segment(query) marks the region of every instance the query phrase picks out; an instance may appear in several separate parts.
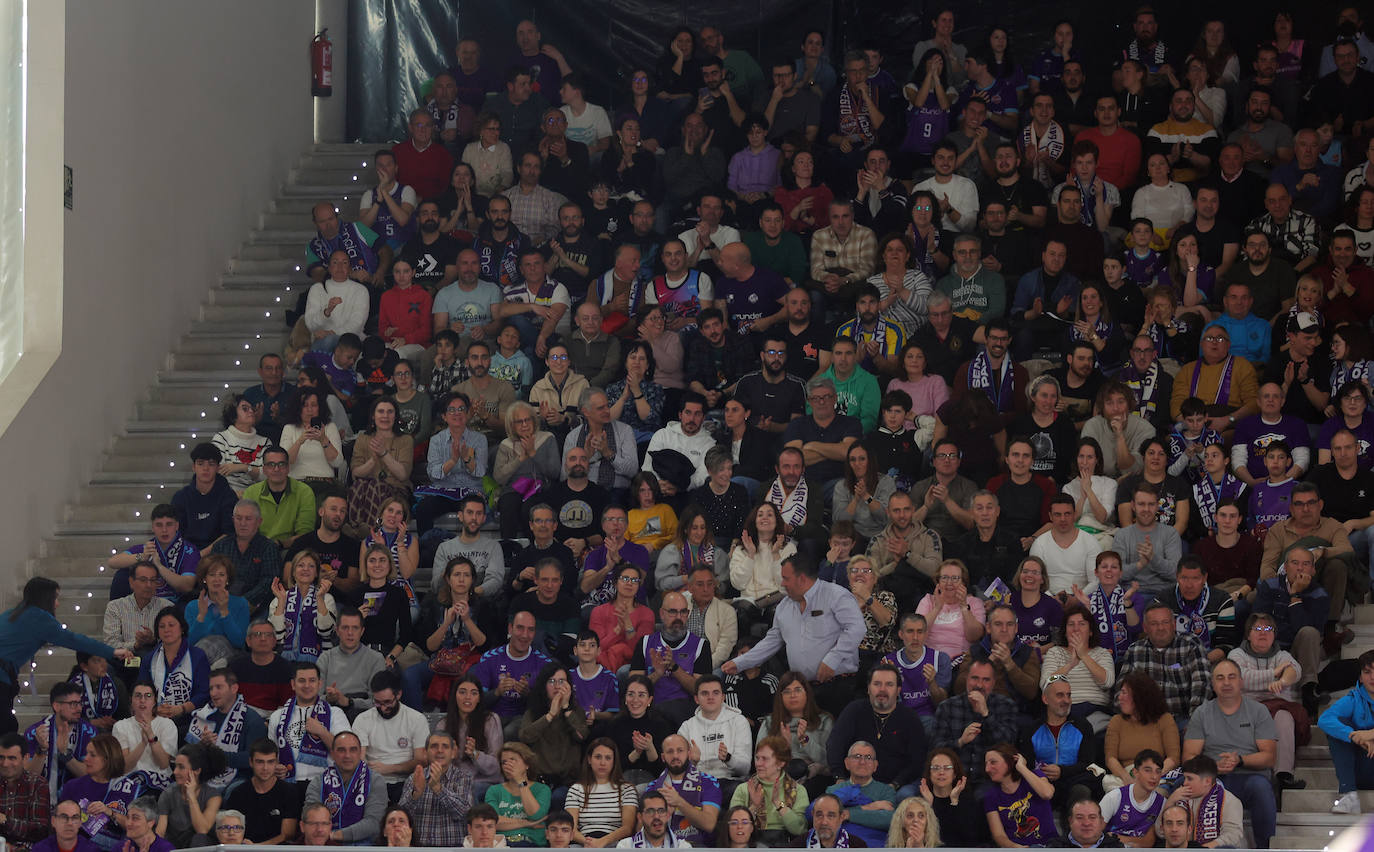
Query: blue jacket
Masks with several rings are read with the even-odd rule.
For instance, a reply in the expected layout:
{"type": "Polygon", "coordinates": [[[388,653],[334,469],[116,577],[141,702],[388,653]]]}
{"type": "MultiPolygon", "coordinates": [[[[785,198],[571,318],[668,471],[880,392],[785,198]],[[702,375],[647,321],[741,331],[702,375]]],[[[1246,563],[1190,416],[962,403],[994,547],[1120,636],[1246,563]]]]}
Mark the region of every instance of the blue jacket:
{"type": "Polygon", "coordinates": [[[1045,292],[1043,267],[1039,267],[1024,274],[1017,283],[1010,311],[1008,316],[1019,319],[1032,306],[1036,298],[1042,298],[1044,310],[1048,312],[1056,311],[1060,300],[1066,296],[1074,298],[1074,305],[1063,319],[1072,321],[1073,317],[1072,313],[1076,308],[1080,281],[1066,268],[1061,274],[1058,283],[1051,294],[1045,292]]]}
{"type": "Polygon", "coordinates": [[[1351,691],[1328,707],[1319,717],[1318,725],[1330,738],[1348,743],[1351,732],[1357,730],[1366,730],[1374,728],[1374,697],[1358,682],[1351,691]]]}
{"type": "Polygon", "coordinates": [[[0,664],[0,682],[13,683],[5,670],[7,666],[17,671],[22,667],[44,646],[49,644],[84,652],[110,660],[114,659],[114,648],[102,642],[66,629],[53,614],[35,607],[28,607],[21,612],[16,620],[11,620],[13,609],[0,613],[0,664]]]}
{"type": "Polygon", "coordinates": [[[1269,323],[1251,313],[1239,320],[1225,314],[1217,318],[1211,325],[1219,325],[1226,329],[1231,339],[1230,354],[1258,363],[1268,362],[1271,354],[1272,329],[1269,323]]]}

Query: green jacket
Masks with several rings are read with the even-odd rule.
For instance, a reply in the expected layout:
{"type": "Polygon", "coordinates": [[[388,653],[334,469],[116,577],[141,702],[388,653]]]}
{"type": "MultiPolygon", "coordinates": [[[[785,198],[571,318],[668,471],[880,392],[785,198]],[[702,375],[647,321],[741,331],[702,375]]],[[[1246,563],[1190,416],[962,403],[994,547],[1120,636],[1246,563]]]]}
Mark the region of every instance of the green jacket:
{"type": "Polygon", "coordinates": [[[251,485],[244,492],[244,499],[255,501],[259,505],[262,516],[261,535],[279,543],[286,539],[309,533],[315,529],[316,513],[316,503],[314,493],[310,487],[300,480],[288,478],[287,487],[279,502],[273,498],[265,479],[251,485]]]}

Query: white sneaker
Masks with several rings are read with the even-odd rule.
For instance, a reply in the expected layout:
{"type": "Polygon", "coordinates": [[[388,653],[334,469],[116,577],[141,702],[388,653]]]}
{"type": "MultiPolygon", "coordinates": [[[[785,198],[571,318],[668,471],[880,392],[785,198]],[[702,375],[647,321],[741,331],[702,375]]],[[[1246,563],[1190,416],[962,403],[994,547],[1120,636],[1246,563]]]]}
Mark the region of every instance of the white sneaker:
{"type": "Polygon", "coordinates": [[[1361,814],[1361,807],[1357,791],[1351,791],[1342,795],[1339,799],[1335,801],[1331,809],[1331,813],[1336,814],[1361,814]]]}

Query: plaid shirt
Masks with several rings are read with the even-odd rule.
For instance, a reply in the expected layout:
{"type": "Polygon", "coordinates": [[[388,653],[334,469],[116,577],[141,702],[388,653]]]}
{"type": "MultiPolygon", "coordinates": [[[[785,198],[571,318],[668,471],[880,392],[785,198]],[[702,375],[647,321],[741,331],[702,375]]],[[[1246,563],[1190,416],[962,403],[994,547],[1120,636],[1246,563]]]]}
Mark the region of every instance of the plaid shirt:
{"type": "Polygon", "coordinates": [[[1140,669],[1160,685],[1170,712],[1176,721],[1188,719],[1206,698],[1209,687],[1209,679],[1206,652],[1200,642],[1192,636],[1175,635],[1170,644],[1162,649],[1156,649],[1147,637],[1142,637],[1129,647],[1121,661],[1117,680],[1118,684],[1133,670],[1140,669]]]}
{"type": "Polygon", "coordinates": [[[537,185],[528,194],[522,191],[522,187],[518,183],[504,192],[511,204],[511,222],[536,244],[542,244],[558,233],[559,229],[558,211],[560,206],[567,201],[566,197],[541,185],[537,185]]]}
{"type": "Polygon", "coordinates": [[[6,821],[0,827],[0,837],[4,837],[11,845],[19,849],[26,849],[32,844],[51,834],[49,793],[45,780],[26,771],[15,781],[7,781],[0,777],[0,813],[6,814],[6,821]]]}
{"type": "Polygon", "coordinates": [[[973,778],[983,777],[983,757],[987,750],[1000,743],[1015,743],[1018,735],[1018,709],[1015,701],[1006,695],[995,693],[987,697],[988,715],[984,717],[976,714],[966,694],[952,695],[936,707],[930,741],[932,748],[949,748],[955,750],[973,778]],[[966,728],[975,721],[983,725],[978,736],[966,745],[960,745],[959,740],[966,728]]]}
{"type": "Polygon", "coordinates": [[[146,607],[140,610],[136,604],[134,596],[130,595],[108,601],[104,614],[102,635],[105,643],[117,649],[126,649],[137,652],[151,646],[140,649],[135,641],[138,629],[144,628],[154,635],[153,623],[162,609],[172,605],[172,601],[154,596],[146,607]]]}
{"type": "MultiPolygon", "coordinates": [[[[405,782],[400,801],[401,806],[411,815],[415,828],[414,844],[418,846],[460,847],[467,832],[466,816],[473,800],[473,771],[464,764],[452,763],[444,775],[437,793],[426,784],[421,795],[416,799],[413,773],[405,782]]],[[[430,770],[426,770],[427,781],[430,770]]]]}
{"type": "Polygon", "coordinates": [[[254,610],[267,604],[271,597],[270,583],[273,578],[281,576],[283,563],[281,547],[258,532],[250,542],[246,551],[240,552],[236,538],[232,535],[218,541],[212,548],[212,554],[228,557],[234,568],[234,581],[230,588],[231,594],[243,596],[254,610]]]}
{"type": "Polygon", "coordinates": [[[849,270],[849,275],[843,276],[848,283],[864,282],[874,271],[876,260],[876,236],[872,230],[856,223],[845,241],[841,242],[830,226],[817,230],[813,236],[810,256],[811,276],[815,281],[823,281],[830,268],[844,268],[849,270]],[[826,252],[833,252],[834,256],[827,256],[826,252]]]}
{"type": "Polygon", "coordinates": [[[1315,218],[1309,214],[1293,208],[1283,223],[1276,222],[1271,214],[1267,212],[1250,223],[1249,229],[1256,229],[1267,235],[1273,247],[1274,255],[1294,265],[1308,257],[1315,257],[1319,251],[1319,229],[1315,218]]]}

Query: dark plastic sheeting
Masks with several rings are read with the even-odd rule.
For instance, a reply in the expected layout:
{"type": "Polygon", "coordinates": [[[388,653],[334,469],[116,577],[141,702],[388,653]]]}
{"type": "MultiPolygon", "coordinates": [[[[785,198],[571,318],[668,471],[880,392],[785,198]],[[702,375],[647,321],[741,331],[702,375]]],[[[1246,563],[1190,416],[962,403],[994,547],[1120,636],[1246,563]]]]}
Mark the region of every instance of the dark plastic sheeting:
{"type": "MultiPolygon", "coordinates": [[[[802,33],[814,27],[826,32],[835,65],[843,49],[873,39],[885,50],[887,68],[902,81],[909,72],[911,47],[929,33],[928,17],[945,4],[956,10],[956,40],[970,47],[983,43],[987,28],[995,24],[1010,29],[1014,53],[1024,65],[1048,43],[1053,22],[1063,17],[1075,22],[1092,81],[1116,57],[1130,36],[1130,19],[1138,0],[1031,2],[1008,0],[962,0],[948,4],[935,0],[689,0],[542,0],[538,3],[442,0],[351,0],[348,63],[348,136],[373,142],[403,137],[407,112],[417,106],[419,87],[435,73],[452,64],[458,33],[483,43],[484,65],[503,70],[513,50],[516,23],[527,16],[537,23],[545,40],[561,48],[571,66],[589,77],[589,100],[606,105],[620,102],[630,64],[654,64],[674,26],[719,25],[727,35],[727,45],[747,49],[764,67],[779,55],[797,56],[802,33]]],[[[1203,10],[1226,21],[1229,38],[1242,55],[1242,73],[1248,73],[1253,44],[1270,33],[1272,10],[1233,0],[1198,4],[1175,0],[1155,0],[1162,37],[1172,48],[1186,53],[1199,33],[1203,10]]],[[[1300,12],[1296,35],[1320,42],[1329,35],[1335,13],[1332,3],[1322,2],[1300,12]]]]}

